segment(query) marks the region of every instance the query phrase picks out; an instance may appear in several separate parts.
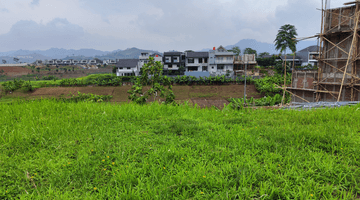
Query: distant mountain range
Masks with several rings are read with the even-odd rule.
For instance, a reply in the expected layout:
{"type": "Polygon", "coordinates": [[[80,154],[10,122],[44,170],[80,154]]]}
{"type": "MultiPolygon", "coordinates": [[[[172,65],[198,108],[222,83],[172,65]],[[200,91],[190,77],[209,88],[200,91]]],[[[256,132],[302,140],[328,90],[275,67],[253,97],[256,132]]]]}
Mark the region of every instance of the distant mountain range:
{"type": "MultiPolygon", "coordinates": [[[[15,63],[13,60],[14,56],[20,58],[19,62],[24,62],[31,63],[37,60],[54,59],[75,59],[79,60],[84,59],[90,59],[97,58],[102,60],[107,59],[117,59],[134,58],[138,58],[141,52],[161,53],[157,51],[153,50],[147,50],[139,49],[134,47],[123,50],[105,51],[90,49],[82,49],[78,50],[70,49],[69,50],[61,48],[53,48],[46,50],[22,50],[4,52],[0,52],[0,61],[5,60],[9,63],[15,63]]],[[[278,54],[279,52],[275,50],[274,44],[269,43],[259,42],[253,39],[244,39],[233,45],[224,46],[226,49],[230,49],[235,46],[239,46],[242,52],[243,52],[245,48],[250,48],[255,49],[259,53],[264,52],[268,52],[271,54],[278,54]]],[[[297,51],[301,50],[309,46],[316,45],[316,41],[307,40],[309,41],[300,41],[297,45],[297,51]]],[[[207,49],[203,49],[200,51],[208,51],[213,49],[208,48],[207,49]]]]}
{"type": "Polygon", "coordinates": [[[146,50],[135,48],[129,48],[125,50],[105,51],[96,50],[92,49],[83,49],[77,50],[69,49],[71,50],[53,48],[51,49],[42,51],[40,50],[23,50],[4,52],[0,52],[0,60],[5,60],[9,63],[16,63],[12,60],[16,57],[20,59],[19,62],[25,62],[30,63],[35,62],[38,58],[39,60],[62,59],[64,60],[73,59],[79,60],[84,59],[90,59],[97,58],[102,60],[107,59],[117,59],[134,58],[138,58],[141,52],[149,52],[162,54],[156,51],[150,50],[146,50]]]}

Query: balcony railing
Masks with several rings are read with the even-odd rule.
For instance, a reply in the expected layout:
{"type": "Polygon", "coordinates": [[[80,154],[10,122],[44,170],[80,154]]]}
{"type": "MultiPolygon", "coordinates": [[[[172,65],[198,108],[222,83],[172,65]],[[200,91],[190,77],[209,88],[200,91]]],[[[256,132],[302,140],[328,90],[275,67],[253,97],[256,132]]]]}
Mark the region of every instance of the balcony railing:
{"type": "Polygon", "coordinates": [[[233,59],[229,60],[216,60],[215,63],[218,64],[233,64],[234,59],[233,61],[233,59]]]}

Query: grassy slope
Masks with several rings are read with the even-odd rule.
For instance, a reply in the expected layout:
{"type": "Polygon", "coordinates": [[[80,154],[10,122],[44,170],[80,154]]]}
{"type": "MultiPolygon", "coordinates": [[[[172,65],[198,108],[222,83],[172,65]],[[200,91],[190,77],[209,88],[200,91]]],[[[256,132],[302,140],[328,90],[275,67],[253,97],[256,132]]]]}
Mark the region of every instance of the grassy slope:
{"type": "Polygon", "coordinates": [[[10,105],[0,104],[0,137],[2,141],[0,147],[0,198],[20,197],[27,198],[36,198],[40,195],[45,199],[54,199],[87,198],[94,199],[119,197],[123,199],[175,199],[221,199],[232,198],[249,199],[263,197],[260,199],[332,199],[349,199],[360,194],[359,146],[360,138],[360,106],[311,111],[289,111],[275,110],[239,111],[191,108],[187,106],[172,107],[155,105],[141,107],[131,104],[120,105],[85,103],[60,103],[44,100],[10,105]]]}

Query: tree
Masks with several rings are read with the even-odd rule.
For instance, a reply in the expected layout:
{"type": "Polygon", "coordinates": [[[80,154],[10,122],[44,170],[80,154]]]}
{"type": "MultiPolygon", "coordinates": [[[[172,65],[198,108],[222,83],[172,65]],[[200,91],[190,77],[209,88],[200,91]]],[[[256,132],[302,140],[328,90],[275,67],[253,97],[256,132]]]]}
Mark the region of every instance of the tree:
{"type": "Polygon", "coordinates": [[[14,57],[13,59],[17,64],[19,60],[19,58],[14,57]]]}
{"type": "Polygon", "coordinates": [[[33,70],[31,71],[34,72],[35,66],[33,65],[29,67],[33,70]]]}
{"type": "Polygon", "coordinates": [[[186,70],[184,66],[182,64],[178,69],[179,75],[184,75],[185,70],[186,70]]]}
{"type": "Polygon", "coordinates": [[[163,69],[163,65],[158,61],[155,62],[153,57],[149,57],[149,62],[144,65],[141,69],[141,76],[137,78],[136,82],[128,92],[130,94],[128,98],[132,101],[138,104],[142,105],[146,103],[149,97],[153,96],[154,102],[158,97],[165,98],[165,104],[174,103],[175,96],[172,90],[171,80],[167,77],[162,75],[163,69]],[[152,86],[146,91],[143,91],[143,86],[148,85],[152,86]],[[164,87],[168,86],[167,89],[164,87]]]}
{"type": "Polygon", "coordinates": [[[195,52],[192,50],[185,50],[185,52],[195,52]]]}
{"type": "Polygon", "coordinates": [[[38,73],[40,72],[40,68],[38,66],[36,69],[38,73]]]}
{"type": "Polygon", "coordinates": [[[256,60],[259,66],[267,67],[270,66],[275,66],[276,62],[275,64],[275,61],[277,57],[277,56],[274,55],[268,58],[264,58],[260,57],[260,56],[256,58],[256,60]]]}
{"type": "Polygon", "coordinates": [[[234,52],[236,56],[239,56],[241,52],[240,48],[237,46],[236,46],[231,49],[232,51],[233,52],[234,52]]]}
{"type": "MultiPolygon", "coordinates": [[[[284,67],[286,67],[286,49],[289,48],[293,53],[296,52],[296,45],[297,41],[292,38],[295,38],[297,36],[297,32],[296,31],[295,26],[288,24],[284,24],[286,25],[281,26],[279,30],[275,40],[274,39],[275,44],[275,48],[276,50],[280,50],[280,54],[281,53],[285,52],[285,63],[284,67]]],[[[286,69],[284,69],[284,85],[283,96],[281,104],[282,105],[285,98],[286,77],[286,69]]]]}
{"type": "Polygon", "coordinates": [[[2,64],[6,64],[7,61],[3,59],[2,61],[4,63],[2,64]]]}
{"type": "Polygon", "coordinates": [[[263,52],[259,54],[259,57],[261,57],[265,55],[270,55],[270,53],[268,52],[263,52]]]}
{"type": "Polygon", "coordinates": [[[114,73],[115,74],[117,70],[117,67],[115,66],[113,66],[112,73],[114,73]]]}
{"type": "Polygon", "coordinates": [[[249,48],[247,48],[244,50],[244,54],[255,54],[257,58],[257,51],[253,49],[249,48]]]}

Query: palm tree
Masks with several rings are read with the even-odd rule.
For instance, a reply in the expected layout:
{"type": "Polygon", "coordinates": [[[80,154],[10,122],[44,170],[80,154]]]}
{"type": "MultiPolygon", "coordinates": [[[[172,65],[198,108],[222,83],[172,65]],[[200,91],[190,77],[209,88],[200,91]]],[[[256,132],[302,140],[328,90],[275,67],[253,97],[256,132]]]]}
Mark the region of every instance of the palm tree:
{"type": "Polygon", "coordinates": [[[276,37],[275,42],[275,48],[276,50],[280,50],[280,54],[281,53],[285,52],[285,56],[284,81],[284,86],[283,97],[281,103],[282,106],[285,98],[286,76],[286,49],[289,48],[293,53],[296,52],[296,45],[297,41],[293,39],[297,36],[297,33],[294,25],[286,24],[282,26],[281,26],[276,37]]]}

